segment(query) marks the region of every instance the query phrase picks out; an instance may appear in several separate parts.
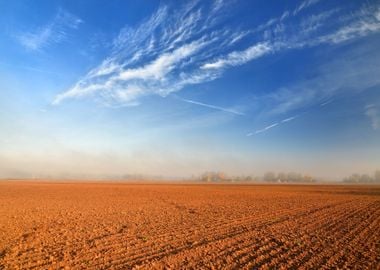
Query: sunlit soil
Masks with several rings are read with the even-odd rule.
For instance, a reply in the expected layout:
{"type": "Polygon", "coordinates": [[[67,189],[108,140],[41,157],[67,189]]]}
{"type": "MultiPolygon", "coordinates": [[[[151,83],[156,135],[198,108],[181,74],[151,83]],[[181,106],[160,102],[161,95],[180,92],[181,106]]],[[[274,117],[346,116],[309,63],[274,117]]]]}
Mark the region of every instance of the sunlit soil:
{"type": "Polygon", "coordinates": [[[56,269],[60,268],[75,269],[161,269],[165,268],[180,269],[214,269],[289,268],[328,269],[335,268],[380,269],[380,186],[262,185],[172,184],[88,183],[68,183],[0,181],[0,269],[56,269]]]}

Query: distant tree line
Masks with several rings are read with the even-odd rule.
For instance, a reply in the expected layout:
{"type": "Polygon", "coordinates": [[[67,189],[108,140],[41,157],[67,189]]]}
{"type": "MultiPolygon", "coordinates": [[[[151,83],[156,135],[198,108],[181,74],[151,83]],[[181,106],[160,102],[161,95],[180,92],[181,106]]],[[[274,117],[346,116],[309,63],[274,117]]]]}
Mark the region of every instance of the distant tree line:
{"type": "Polygon", "coordinates": [[[199,178],[201,181],[206,182],[251,182],[260,180],[256,177],[250,176],[227,176],[225,173],[221,172],[216,172],[210,171],[212,172],[206,172],[202,174],[199,178]]]}
{"type": "Polygon", "coordinates": [[[281,183],[312,183],[317,181],[314,177],[307,175],[303,175],[299,173],[292,172],[286,173],[281,172],[281,173],[268,172],[264,174],[263,179],[264,182],[281,183]]]}
{"type": "Polygon", "coordinates": [[[372,176],[367,174],[356,174],[358,173],[353,174],[350,176],[343,179],[343,182],[348,183],[380,183],[380,170],[377,170],[372,176]]]}
{"type": "Polygon", "coordinates": [[[304,175],[297,173],[292,172],[288,173],[279,173],[269,172],[265,173],[262,177],[258,177],[247,175],[249,176],[226,176],[226,174],[222,172],[205,172],[200,176],[200,180],[204,182],[257,182],[280,183],[312,183],[317,181],[315,178],[308,175],[304,175]]]}

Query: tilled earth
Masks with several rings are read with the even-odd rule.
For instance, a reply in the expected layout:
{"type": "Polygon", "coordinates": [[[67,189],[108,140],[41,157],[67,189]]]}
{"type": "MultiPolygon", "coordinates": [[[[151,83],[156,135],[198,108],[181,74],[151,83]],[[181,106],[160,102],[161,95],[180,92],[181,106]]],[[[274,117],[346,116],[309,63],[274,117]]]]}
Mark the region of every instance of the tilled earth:
{"type": "Polygon", "coordinates": [[[183,269],[262,269],[284,268],[326,269],[337,268],[364,269],[380,269],[380,186],[264,185],[176,184],[81,183],[0,181],[0,269],[183,269]]]}

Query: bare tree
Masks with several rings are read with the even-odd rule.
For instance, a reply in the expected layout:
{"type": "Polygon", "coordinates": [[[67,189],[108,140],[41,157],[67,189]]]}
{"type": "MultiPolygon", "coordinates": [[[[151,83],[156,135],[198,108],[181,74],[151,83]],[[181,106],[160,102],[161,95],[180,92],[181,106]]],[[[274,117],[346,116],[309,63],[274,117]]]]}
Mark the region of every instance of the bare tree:
{"type": "Polygon", "coordinates": [[[380,170],[376,170],[374,174],[374,182],[379,183],[380,183],[380,170]]]}
{"type": "Polygon", "coordinates": [[[275,173],[271,172],[268,172],[264,174],[263,180],[267,182],[275,182],[277,179],[275,173]]]}

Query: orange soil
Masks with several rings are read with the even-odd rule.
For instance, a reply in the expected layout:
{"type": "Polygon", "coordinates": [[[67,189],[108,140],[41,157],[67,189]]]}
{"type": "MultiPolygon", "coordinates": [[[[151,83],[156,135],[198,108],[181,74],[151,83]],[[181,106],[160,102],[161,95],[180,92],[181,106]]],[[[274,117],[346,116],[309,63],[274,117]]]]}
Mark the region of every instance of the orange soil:
{"type": "Polygon", "coordinates": [[[230,269],[271,268],[305,268],[324,269],[339,268],[380,269],[380,186],[320,186],[239,185],[91,183],[15,182],[3,180],[0,184],[0,269],[55,269],[59,268],[76,269],[156,269],[169,268],[212,269],[225,268],[230,269]]]}

